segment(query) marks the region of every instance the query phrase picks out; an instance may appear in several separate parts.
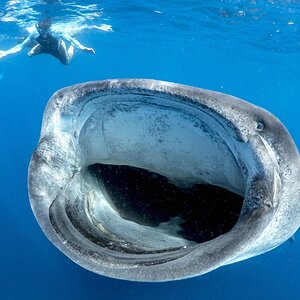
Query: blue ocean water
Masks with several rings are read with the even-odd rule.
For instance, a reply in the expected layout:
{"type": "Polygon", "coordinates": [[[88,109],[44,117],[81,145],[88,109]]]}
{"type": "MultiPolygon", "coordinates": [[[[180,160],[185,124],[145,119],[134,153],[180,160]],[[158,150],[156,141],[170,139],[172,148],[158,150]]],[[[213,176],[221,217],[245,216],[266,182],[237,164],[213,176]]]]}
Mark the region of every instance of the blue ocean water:
{"type": "Polygon", "coordinates": [[[171,81],[223,92],[234,95],[268,109],[287,126],[299,149],[300,143],[299,118],[300,106],[299,91],[300,69],[300,2],[295,0],[262,1],[216,0],[207,1],[185,0],[164,1],[160,0],[117,0],[96,2],[90,1],[21,1],[13,0],[0,3],[0,49],[5,50],[21,42],[37,21],[50,16],[53,23],[74,35],[80,42],[96,50],[96,55],[76,51],[73,61],[68,67],[49,55],[40,55],[30,58],[26,54],[28,49],[0,60],[0,100],[1,111],[0,134],[1,141],[0,206],[0,299],[217,299],[300,299],[300,242],[297,233],[295,244],[285,243],[271,252],[239,263],[224,267],[203,276],[181,281],[165,283],[139,283],[116,280],[94,274],[73,263],[51,244],[43,234],[31,211],[27,191],[27,170],[31,155],[38,142],[44,108],[51,95],[60,88],[80,82],[113,78],[150,78],[171,81]]]}

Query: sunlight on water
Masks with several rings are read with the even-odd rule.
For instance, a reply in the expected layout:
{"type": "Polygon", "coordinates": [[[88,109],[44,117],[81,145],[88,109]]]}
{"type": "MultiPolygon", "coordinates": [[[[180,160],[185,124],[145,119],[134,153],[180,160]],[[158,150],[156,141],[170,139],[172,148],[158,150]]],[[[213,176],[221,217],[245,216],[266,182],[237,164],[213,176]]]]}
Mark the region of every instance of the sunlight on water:
{"type": "Polygon", "coordinates": [[[30,0],[22,1],[12,0],[5,3],[0,11],[0,20],[5,35],[11,37],[17,31],[24,29],[31,31],[35,23],[42,18],[50,17],[54,24],[53,29],[62,30],[70,34],[75,34],[85,29],[94,29],[104,31],[116,31],[110,23],[112,22],[117,25],[117,31],[124,32],[132,31],[138,35],[142,31],[151,33],[159,30],[161,34],[160,38],[174,39],[179,37],[191,40],[196,39],[216,40],[245,43],[252,47],[256,47],[275,52],[298,52],[300,48],[299,33],[300,5],[299,1],[287,0],[283,1],[242,0],[210,1],[206,2],[196,1],[185,2],[184,0],[168,1],[147,1],[135,0],[128,2],[114,0],[97,4],[92,1],[75,1],[44,0],[36,1],[30,0]]]}
{"type": "Polygon", "coordinates": [[[6,31],[11,33],[11,30],[16,24],[18,29],[25,29],[29,32],[32,32],[37,21],[46,18],[51,18],[53,23],[53,30],[62,30],[67,33],[71,34],[75,34],[85,29],[95,29],[103,31],[112,31],[112,26],[103,22],[109,21],[103,10],[98,4],[88,3],[84,1],[77,1],[77,3],[70,1],[49,0],[47,1],[31,1],[33,0],[20,1],[14,0],[16,1],[9,1],[5,4],[4,4],[0,14],[0,22],[9,23],[9,26],[6,31]]]}

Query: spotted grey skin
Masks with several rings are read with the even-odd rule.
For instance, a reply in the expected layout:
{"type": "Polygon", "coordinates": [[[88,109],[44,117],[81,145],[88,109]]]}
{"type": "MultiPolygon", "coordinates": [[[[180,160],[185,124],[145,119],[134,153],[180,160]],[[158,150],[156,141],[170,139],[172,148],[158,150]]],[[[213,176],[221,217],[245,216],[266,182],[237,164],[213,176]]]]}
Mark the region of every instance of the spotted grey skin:
{"type": "Polygon", "coordinates": [[[43,231],[56,247],[76,263],[87,269],[102,275],[134,281],[163,281],[180,279],[203,274],[224,265],[243,260],[270,250],[289,239],[299,227],[300,219],[299,183],[300,175],[299,153],[287,130],[278,119],[266,110],[234,97],[216,92],[172,83],[145,79],[121,79],[90,82],[65,88],[55,93],[50,100],[45,111],[40,140],[30,162],[28,184],[30,200],[33,211],[43,231]],[[124,218],[112,203],[103,188],[88,171],[88,167],[96,163],[133,166],[161,174],[176,186],[188,186],[198,183],[221,187],[244,198],[238,220],[231,230],[205,242],[196,242],[188,240],[178,234],[180,222],[178,218],[157,226],[149,226],[124,218]]]}

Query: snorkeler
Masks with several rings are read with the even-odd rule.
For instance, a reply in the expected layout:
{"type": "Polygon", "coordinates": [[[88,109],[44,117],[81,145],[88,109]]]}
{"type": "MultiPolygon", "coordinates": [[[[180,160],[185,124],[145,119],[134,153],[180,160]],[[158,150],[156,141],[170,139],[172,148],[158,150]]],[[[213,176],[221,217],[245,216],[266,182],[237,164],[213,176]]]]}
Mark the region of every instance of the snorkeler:
{"type": "Polygon", "coordinates": [[[67,65],[71,62],[74,54],[74,47],[83,51],[95,54],[94,48],[89,48],[84,46],[75,39],[70,36],[69,34],[57,32],[51,30],[51,19],[44,19],[46,20],[39,21],[35,27],[35,30],[20,44],[6,51],[0,50],[0,59],[8,55],[16,53],[20,51],[25,47],[31,45],[33,42],[35,46],[27,53],[31,57],[42,53],[50,54],[59,59],[62,64],[67,65]],[[65,41],[69,42],[70,44],[69,48],[66,47],[65,41]]]}

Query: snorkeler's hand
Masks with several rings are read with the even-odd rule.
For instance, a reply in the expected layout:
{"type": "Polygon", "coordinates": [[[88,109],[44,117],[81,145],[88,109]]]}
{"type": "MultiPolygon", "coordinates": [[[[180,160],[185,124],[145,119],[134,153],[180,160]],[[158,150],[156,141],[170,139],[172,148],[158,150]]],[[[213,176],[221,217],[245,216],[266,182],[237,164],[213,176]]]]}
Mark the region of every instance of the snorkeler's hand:
{"type": "Polygon", "coordinates": [[[0,59],[6,56],[6,52],[2,50],[0,50],[0,59]]]}
{"type": "Polygon", "coordinates": [[[92,48],[85,47],[84,50],[85,51],[90,53],[95,54],[95,50],[92,48]]]}

